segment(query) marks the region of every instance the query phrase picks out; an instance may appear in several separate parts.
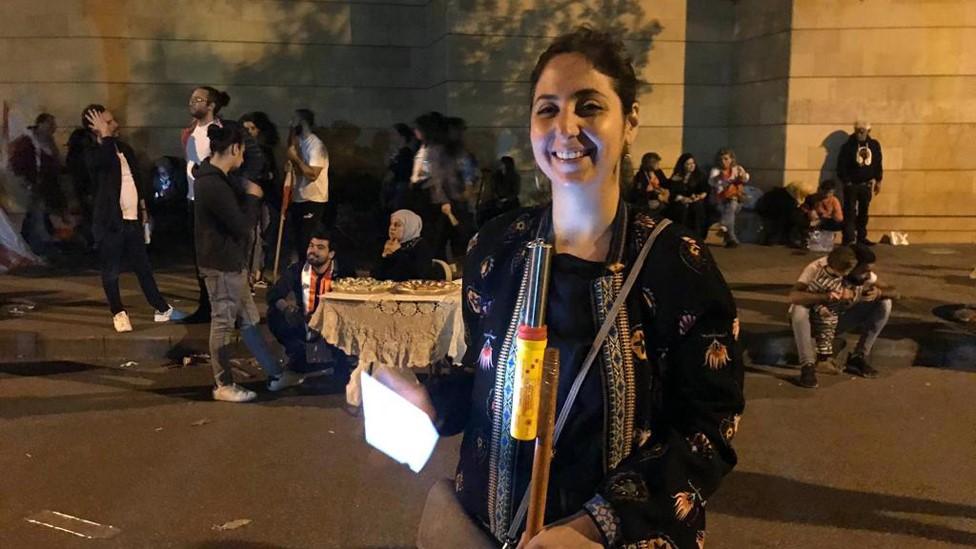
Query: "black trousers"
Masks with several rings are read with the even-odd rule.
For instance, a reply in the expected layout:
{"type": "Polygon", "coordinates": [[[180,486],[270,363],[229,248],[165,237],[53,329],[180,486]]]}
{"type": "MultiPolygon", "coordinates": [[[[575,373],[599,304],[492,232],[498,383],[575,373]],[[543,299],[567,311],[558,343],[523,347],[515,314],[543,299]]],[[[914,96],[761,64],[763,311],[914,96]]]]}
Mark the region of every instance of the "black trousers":
{"type": "Polygon", "coordinates": [[[197,310],[195,314],[203,316],[210,316],[211,309],[209,295],[204,279],[199,267],[195,246],[195,225],[194,204],[194,200],[188,200],[188,224],[190,236],[189,240],[194,262],[195,272],[198,283],[199,293],[197,310]]]}
{"type": "Polygon", "coordinates": [[[104,291],[108,300],[110,309],[113,315],[125,310],[121,298],[119,286],[119,277],[122,269],[123,261],[127,260],[136,276],[143,293],[150,305],[159,312],[168,311],[169,305],[161,295],[154,278],[146,247],[142,225],[137,221],[123,221],[121,231],[105,233],[100,242],[101,276],[104,291]]]}
{"type": "Polygon", "coordinates": [[[704,201],[699,201],[688,204],[672,201],[666,211],[666,216],[674,222],[683,225],[693,234],[699,238],[703,238],[707,236],[706,211],[704,201]]]}
{"type": "MultiPolygon", "coordinates": [[[[289,208],[288,215],[292,233],[292,240],[299,262],[304,262],[308,245],[313,232],[322,227],[333,229],[335,225],[335,209],[332,201],[323,203],[306,201],[308,202],[293,202],[289,208]]],[[[287,261],[282,262],[287,265],[287,261]]]]}
{"type": "MultiPolygon", "coordinates": [[[[279,310],[271,303],[267,311],[267,322],[269,330],[275,338],[284,348],[289,361],[289,368],[299,372],[314,371],[321,368],[317,365],[308,363],[306,352],[306,326],[300,317],[292,318],[279,310]]],[[[350,369],[350,359],[342,350],[332,345],[325,344],[328,348],[332,366],[339,368],[350,369]]]]}
{"type": "Polygon", "coordinates": [[[871,185],[865,182],[861,183],[846,184],[844,188],[844,210],[845,226],[843,242],[847,244],[855,241],[862,242],[867,239],[867,226],[869,219],[869,208],[873,195],[871,185]]]}

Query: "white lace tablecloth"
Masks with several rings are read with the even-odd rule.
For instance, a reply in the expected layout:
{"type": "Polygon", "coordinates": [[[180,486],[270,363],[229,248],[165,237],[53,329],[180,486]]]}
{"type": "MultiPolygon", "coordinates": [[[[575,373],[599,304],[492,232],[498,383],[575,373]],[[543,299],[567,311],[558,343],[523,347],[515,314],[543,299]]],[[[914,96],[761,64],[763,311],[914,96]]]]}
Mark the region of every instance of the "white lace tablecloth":
{"type": "Polygon", "coordinates": [[[358,363],[346,388],[347,403],[358,407],[361,401],[360,377],[363,370],[374,364],[400,368],[424,367],[447,356],[459,360],[466,348],[463,335],[464,331],[461,310],[461,291],[459,286],[457,291],[445,295],[424,296],[387,293],[373,294],[346,294],[331,292],[323,297],[309,324],[310,328],[318,330],[328,343],[335,345],[347,354],[358,357],[358,363]]]}

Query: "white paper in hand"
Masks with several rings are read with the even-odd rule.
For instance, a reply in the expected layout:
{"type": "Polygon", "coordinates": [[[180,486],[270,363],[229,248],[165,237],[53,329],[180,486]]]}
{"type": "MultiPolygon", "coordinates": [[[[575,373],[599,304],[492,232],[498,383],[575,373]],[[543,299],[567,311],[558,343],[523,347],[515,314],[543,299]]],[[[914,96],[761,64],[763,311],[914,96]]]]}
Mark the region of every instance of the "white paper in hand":
{"type": "Polygon", "coordinates": [[[397,461],[408,465],[412,471],[419,472],[428,461],[436,445],[438,434],[428,415],[398,394],[364,372],[362,372],[362,394],[366,441],[372,446],[397,461]]]}

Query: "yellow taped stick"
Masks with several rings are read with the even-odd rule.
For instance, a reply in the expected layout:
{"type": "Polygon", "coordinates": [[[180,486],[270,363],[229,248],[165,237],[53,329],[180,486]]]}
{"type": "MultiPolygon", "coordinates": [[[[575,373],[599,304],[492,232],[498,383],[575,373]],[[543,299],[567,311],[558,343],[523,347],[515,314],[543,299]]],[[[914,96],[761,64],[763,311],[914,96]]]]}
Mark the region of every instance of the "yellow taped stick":
{"type": "Polygon", "coordinates": [[[517,440],[528,441],[535,439],[537,435],[538,426],[544,355],[548,340],[526,340],[519,338],[516,341],[516,369],[513,400],[513,413],[510,428],[510,435],[517,440]]]}

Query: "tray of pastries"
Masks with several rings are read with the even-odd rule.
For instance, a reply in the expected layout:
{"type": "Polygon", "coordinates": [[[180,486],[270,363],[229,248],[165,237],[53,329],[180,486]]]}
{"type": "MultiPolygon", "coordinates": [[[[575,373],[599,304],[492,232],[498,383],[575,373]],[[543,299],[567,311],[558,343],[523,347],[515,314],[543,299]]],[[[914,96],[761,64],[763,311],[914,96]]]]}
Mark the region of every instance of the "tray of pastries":
{"type": "Polygon", "coordinates": [[[332,291],[340,293],[361,294],[373,294],[390,292],[394,287],[395,283],[391,281],[383,281],[368,277],[364,278],[354,278],[350,277],[337,279],[332,282],[332,291]]]}
{"type": "Polygon", "coordinates": [[[409,295],[442,295],[451,293],[457,291],[460,287],[460,281],[414,280],[407,280],[409,281],[400,282],[395,285],[392,291],[395,293],[409,295]]]}

